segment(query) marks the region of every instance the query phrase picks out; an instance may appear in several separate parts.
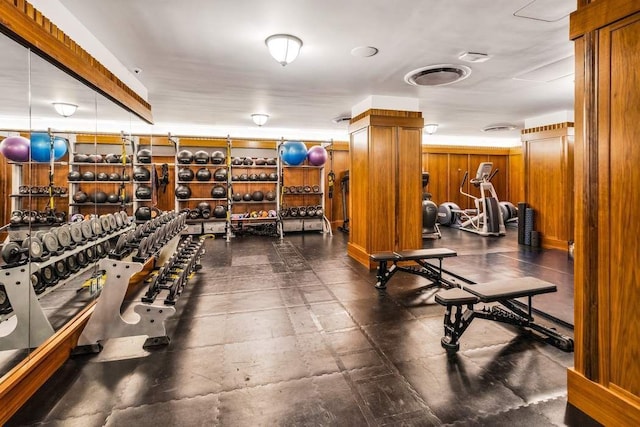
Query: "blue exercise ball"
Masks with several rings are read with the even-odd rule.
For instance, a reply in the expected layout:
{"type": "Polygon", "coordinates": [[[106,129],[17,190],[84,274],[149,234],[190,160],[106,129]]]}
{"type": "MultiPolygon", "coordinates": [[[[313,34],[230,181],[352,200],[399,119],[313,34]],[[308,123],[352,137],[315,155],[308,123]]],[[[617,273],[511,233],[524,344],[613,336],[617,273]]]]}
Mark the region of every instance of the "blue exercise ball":
{"type": "MultiPolygon", "coordinates": [[[[31,160],[37,162],[49,162],[51,154],[51,143],[49,134],[45,132],[35,132],[30,134],[31,144],[31,160]]],[[[54,138],[53,149],[54,160],[60,160],[67,152],[67,144],[65,139],[56,135],[54,138]]]]}
{"type": "Polygon", "coordinates": [[[306,146],[303,142],[299,141],[288,141],[283,144],[281,152],[281,157],[283,162],[288,165],[294,166],[302,164],[306,158],[307,154],[307,150],[306,146]]]}

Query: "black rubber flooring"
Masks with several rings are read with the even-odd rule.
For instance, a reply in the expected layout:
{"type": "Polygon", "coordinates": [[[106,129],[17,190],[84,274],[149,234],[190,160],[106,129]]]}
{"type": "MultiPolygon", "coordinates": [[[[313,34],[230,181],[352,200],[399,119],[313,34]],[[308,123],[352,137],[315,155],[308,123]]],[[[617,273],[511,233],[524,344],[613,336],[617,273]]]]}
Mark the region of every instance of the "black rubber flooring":
{"type": "MultiPolygon", "coordinates": [[[[389,292],[382,296],[374,289],[375,271],[370,272],[346,256],[347,235],[338,233],[332,237],[315,234],[286,235],[285,240],[254,236],[237,238],[230,245],[219,239],[207,240],[203,268],[190,282],[178,302],[176,315],[168,321],[170,345],[142,351],[140,339],[108,343],[101,354],[72,357],[37,393],[7,425],[120,426],[266,426],[277,425],[334,426],[396,425],[527,426],[596,425],[567,403],[566,368],[573,365],[573,354],[563,352],[513,328],[480,319],[474,321],[462,338],[461,350],[450,359],[440,345],[444,308],[433,303],[433,292],[422,292],[426,280],[399,272],[389,283],[389,292]]],[[[562,282],[564,290],[543,308],[560,313],[572,313],[572,265],[563,252],[520,249],[512,237],[490,239],[446,229],[441,241],[425,241],[425,246],[445,246],[459,251],[459,257],[445,260],[445,267],[478,282],[498,277],[529,275],[562,282]]]]}

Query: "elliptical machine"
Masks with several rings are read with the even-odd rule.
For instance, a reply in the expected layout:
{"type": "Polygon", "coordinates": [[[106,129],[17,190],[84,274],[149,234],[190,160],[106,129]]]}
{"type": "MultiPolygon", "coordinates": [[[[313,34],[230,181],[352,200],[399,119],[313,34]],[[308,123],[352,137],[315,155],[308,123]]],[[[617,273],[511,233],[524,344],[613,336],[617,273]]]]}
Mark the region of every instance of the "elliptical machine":
{"type": "Polygon", "coordinates": [[[464,186],[468,177],[468,171],[466,171],[460,186],[460,193],[474,200],[475,209],[460,209],[455,203],[449,202],[443,203],[438,209],[438,220],[440,224],[447,225],[484,236],[502,236],[506,234],[502,210],[496,192],[490,180],[497,174],[498,169],[492,171],[493,162],[481,162],[474,178],[469,181],[480,190],[480,198],[464,192],[464,186]]]}
{"type": "Polygon", "coordinates": [[[422,172],[422,179],[423,194],[422,203],[422,238],[433,238],[431,239],[441,238],[441,234],[437,223],[438,215],[438,207],[431,199],[431,193],[427,192],[426,188],[429,182],[429,178],[430,176],[428,172],[422,172]]]}

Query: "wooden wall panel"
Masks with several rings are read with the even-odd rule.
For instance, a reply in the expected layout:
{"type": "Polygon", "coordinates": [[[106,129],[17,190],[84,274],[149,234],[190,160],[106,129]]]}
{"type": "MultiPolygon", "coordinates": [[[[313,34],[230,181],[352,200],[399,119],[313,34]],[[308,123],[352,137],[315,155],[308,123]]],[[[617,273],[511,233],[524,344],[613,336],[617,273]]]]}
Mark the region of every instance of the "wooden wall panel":
{"type": "Polygon", "coordinates": [[[422,215],[421,208],[422,194],[421,177],[416,178],[416,171],[421,171],[421,129],[411,128],[400,128],[398,138],[398,159],[399,170],[397,188],[402,190],[397,192],[397,240],[394,246],[400,249],[414,249],[422,246],[421,234],[414,231],[422,229],[422,215]]]}
{"type": "MultiPolygon", "coordinates": [[[[489,161],[489,156],[485,154],[469,154],[468,165],[468,172],[469,174],[465,188],[468,193],[473,195],[479,198],[480,194],[479,188],[472,185],[469,181],[474,178],[478,167],[480,163],[489,161]]],[[[474,207],[472,200],[468,199],[466,203],[470,203],[469,207],[474,207]]]]}
{"type": "Polygon", "coordinates": [[[365,253],[368,246],[368,223],[366,215],[366,210],[370,208],[364,195],[368,193],[369,189],[368,135],[368,128],[363,129],[353,133],[351,137],[350,150],[350,196],[349,200],[350,232],[349,241],[350,245],[354,245],[356,250],[365,253]]]}
{"type": "Polygon", "coordinates": [[[330,152],[330,159],[334,160],[330,161],[325,164],[325,196],[326,216],[334,229],[343,225],[344,217],[342,195],[342,189],[340,183],[341,178],[345,172],[349,170],[349,148],[347,144],[340,144],[334,143],[334,147],[330,152]],[[328,186],[328,174],[332,169],[335,174],[335,182],[334,186],[333,197],[329,199],[328,186]]]}
{"type": "Polygon", "coordinates": [[[507,196],[508,194],[507,184],[508,180],[508,172],[509,174],[508,165],[509,160],[508,156],[500,155],[488,155],[488,161],[492,162],[494,170],[498,169],[497,173],[491,181],[494,187],[500,201],[510,201],[507,196]]]}
{"type": "Polygon", "coordinates": [[[449,194],[450,194],[448,174],[449,176],[448,159],[448,154],[436,153],[430,153],[428,156],[428,163],[423,164],[423,171],[429,172],[430,176],[430,181],[428,186],[428,190],[432,195],[432,199],[436,204],[440,204],[450,200],[449,194]]]}
{"type": "MultiPolygon", "coordinates": [[[[449,161],[448,184],[450,190],[449,195],[449,201],[455,203],[462,209],[469,208],[473,208],[473,203],[471,199],[463,195],[459,191],[465,172],[469,169],[469,159],[467,154],[449,154],[449,161]]],[[[463,187],[465,192],[469,192],[469,181],[468,178],[463,187]]]]}
{"type": "MultiPolygon", "coordinates": [[[[396,223],[400,214],[396,199],[398,195],[396,178],[397,174],[396,166],[397,160],[396,145],[392,143],[395,137],[395,128],[374,126],[369,128],[369,177],[366,192],[369,203],[361,208],[367,209],[367,221],[376,226],[368,228],[369,240],[369,248],[371,252],[388,250],[396,247],[396,223]]],[[[360,225],[354,221],[352,228],[356,228],[360,225]]],[[[359,208],[354,206],[354,211],[359,208]]]]}
{"type": "Polygon", "coordinates": [[[522,148],[515,149],[511,149],[508,156],[507,179],[508,183],[507,188],[506,199],[517,205],[517,203],[524,201],[524,162],[522,148]]]}

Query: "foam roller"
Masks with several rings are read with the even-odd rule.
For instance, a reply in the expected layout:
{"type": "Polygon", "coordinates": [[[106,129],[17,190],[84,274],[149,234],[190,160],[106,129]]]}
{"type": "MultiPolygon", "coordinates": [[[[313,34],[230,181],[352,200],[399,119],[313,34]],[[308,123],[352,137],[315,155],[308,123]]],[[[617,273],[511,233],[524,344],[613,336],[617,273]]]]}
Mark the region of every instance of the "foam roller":
{"type": "Polygon", "coordinates": [[[527,207],[527,203],[521,202],[518,205],[518,244],[525,244],[525,215],[527,207]]]}
{"type": "Polygon", "coordinates": [[[524,233],[525,231],[524,241],[525,245],[531,245],[531,233],[534,228],[534,221],[535,211],[531,208],[527,208],[525,214],[525,222],[524,233]]]}

